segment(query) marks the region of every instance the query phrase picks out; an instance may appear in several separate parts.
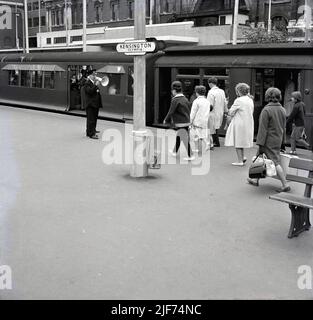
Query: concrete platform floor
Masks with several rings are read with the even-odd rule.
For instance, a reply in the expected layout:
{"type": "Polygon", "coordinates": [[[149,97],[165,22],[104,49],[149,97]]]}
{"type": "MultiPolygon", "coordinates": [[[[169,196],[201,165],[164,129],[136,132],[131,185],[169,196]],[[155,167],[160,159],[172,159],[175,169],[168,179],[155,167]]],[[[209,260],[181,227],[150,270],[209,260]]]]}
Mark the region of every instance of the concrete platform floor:
{"type": "MultiPolygon", "coordinates": [[[[104,141],[87,139],[84,135],[86,119],[62,115],[12,108],[0,106],[0,265],[10,265],[13,273],[13,290],[0,290],[0,299],[294,299],[313,299],[313,290],[299,290],[297,285],[299,265],[313,266],[313,229],[291,240],[287,238],[290,220],[289,206],[267,199],[280,185],[276,179],[265,179],[258,189],[246,184],[247,168],[234,167],[229,164],[236,159],[234,149],[222,147],[211,152],[211,171],[205,176],[191,176],[190,165],[164,165],[159,171],[150,171],[152,175],[149,179],[137,180],[129,178],[129,167],[125,165],[104,165],[101,159],[104,141]]],[[[123,130],[122,124],[99,121],[98,128],[102,130],[112,127],[123,130]]],[[[292,183],[294,192],[301,193],[304,188],[292,183]]],[[[254,148],[248,151],[249,160],[256,153],[254,148]]]]}

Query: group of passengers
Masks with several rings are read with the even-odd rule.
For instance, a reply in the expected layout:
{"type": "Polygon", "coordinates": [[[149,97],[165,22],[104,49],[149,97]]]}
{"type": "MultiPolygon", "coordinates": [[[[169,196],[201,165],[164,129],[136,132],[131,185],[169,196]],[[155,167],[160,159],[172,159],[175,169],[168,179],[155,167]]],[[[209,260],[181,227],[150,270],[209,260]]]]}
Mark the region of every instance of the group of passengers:
{"type": "MultiPolygon", "coordinates": [[[[169,151],[171,155],[176,156],[182,140],[187,144],[188,156],[184,159],[191,161],[195,159],[194,153],[202,153],[220,146],[218,131],[221,127],[226,116],[226,129],[225,146],[235,147],[238,160],[231,165],[240,167],[245,166],[247,159],[244,153],[245,148],[253,148],[254,132],[254,101],[250,93],[250,87],[245,83],[238,83],[235,89],[237,98],[229,109],[228,104],[224,90],[218,87],[218,80],[212,76],[208,81],[210,89],[207,94],[205,86],[195,86],[196,97],[192,103],[191,109],[189,100],[184,96],[181,81],[172,82],[172,99],[169,111],[164,120],[165,124],[169,124],[177,130],[176,143],[174,149],[169,151]],[[193,151],[190,145],[190,141],[194,141],[195,147],[193,151]]],[[[257,156],[263,154],[274,163],[278,177],[283,185],[279,191],[287,192],[291,189],[287,183],[285,174],[281,166],[280,154],[285,144],[287,124],[293,123],[293,129],[290,140],[291,144],[291,154],[296,154],[296,143],[310,149],[310,145],[303,139],[305,106],[302,100],[301,93],[297,91],[292,93],[293,109],[287,121],[285,108],[280,103],[282,97],[281,92],[278,88],[272,87],[265,92],[265,99],[267,103],[260,115],[258,132],[256,142],[258,147],[257,156]]],[[[258,180],[248,178],[248,182],[256,187],[260,184],[258,180]]]]}

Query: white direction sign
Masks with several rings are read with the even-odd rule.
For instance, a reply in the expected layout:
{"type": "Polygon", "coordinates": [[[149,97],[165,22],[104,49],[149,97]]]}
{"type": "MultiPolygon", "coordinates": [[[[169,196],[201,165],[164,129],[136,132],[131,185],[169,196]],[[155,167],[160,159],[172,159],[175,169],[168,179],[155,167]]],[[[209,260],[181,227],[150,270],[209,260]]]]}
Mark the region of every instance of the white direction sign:
{"type": "Polygon", "coordinates": [[[133,41],[126,41],[122,43],[117,44],[116,48],[117,52],[122,53],[126,55],[145,55],[146,53],[155,51],[156,47],[156,43],[152,41],[140,40],[135,40],[133,41]]]}

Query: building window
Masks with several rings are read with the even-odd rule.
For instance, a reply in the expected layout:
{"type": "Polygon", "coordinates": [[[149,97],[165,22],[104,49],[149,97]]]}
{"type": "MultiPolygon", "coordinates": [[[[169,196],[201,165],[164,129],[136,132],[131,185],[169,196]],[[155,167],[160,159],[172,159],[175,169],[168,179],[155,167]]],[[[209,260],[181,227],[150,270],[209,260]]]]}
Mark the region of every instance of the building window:
{"type": "Polygon", "coordinates": [[[56,24],[56,12],[54,11],[51,12],[52,25],[55,26],[56,24]]]}
{"type": "Polygon", "coordinates": [[[66,37],[58,37],[54,38],[54,44],[59,44],[66,43],[66,37]]]}
{"type": "Polygon", "coordinates": [[[28,18],[28,27],[31,27],[29,28],[33,27],[33,23],[31,22],[33,22],[31,18],[28,18]]]}
{"type": "Polygon", "coordinates": [[[27,4],[27,9],[28,11],[32,11],[32,4],[30,3],[27,4]]]}
{"type": "Polygon", "coordinates": [[[39,9],[39,5],[38,0],[37,2],[33,2],[33,9],[34,11],[39,9]]]}
{"type": "Polygon", "coordinates": [[[45,26],[46,24],[46,18],[47,17],[43,16],[41,18],[41,26],[45,26]]]}
{"type": "Polygon", "coordinates": [[[96,5],[98,6],[95,6],[96,19],[96,23],[97,22],[99,23],[101,20],[101,10],[102,12],[101,8],[102,9],[100,5],[96,5]]]}
{"type": "Polygon", "coordinates": [[[46,42],[47,44],[51,44],[51,38],[47,38],[46,42]]]}
{"type": "Polygon", "coordinates": [[[72,21],[74,25],[78,23],[77,18],[77,6],[73,6],[72,9],[72,21]]]}
{"type": "Polygon", "coordinates": [[[70,40],[71,38],[71,42],[80,41],[82,41],[82,36],[78,36],[80,35],[76,36],[71,36],[70,40]]]}
{"type": "Polygon", "coordinates": [[[37,17],[36,16],[33,20],[33,27],[38,27],[39,25],[39,18],[37,17]]]}
{"type": "Polygon", "coordinates": [[[134,17],[134,1],[129,1],[128,4],[128,18],[133,19],[134,17]]]}
{"type": "Polygon", "coordinates": [[[63,8],[59,10],[60,18],[60,25],[64,25],[64,9],[63,8]]]}
{"type": "Polygon", "coordinates": [[[167,0],[165,2],[164,12],[168,13],[169,11],[169,1],[167,0]]]}
{"type": "Polygon", "coordinates": [[[119,18],[119,5],[118,1],[113,1],[115,2],[111,2],[111,19],[114,20],[118,20],[119,18]]]}

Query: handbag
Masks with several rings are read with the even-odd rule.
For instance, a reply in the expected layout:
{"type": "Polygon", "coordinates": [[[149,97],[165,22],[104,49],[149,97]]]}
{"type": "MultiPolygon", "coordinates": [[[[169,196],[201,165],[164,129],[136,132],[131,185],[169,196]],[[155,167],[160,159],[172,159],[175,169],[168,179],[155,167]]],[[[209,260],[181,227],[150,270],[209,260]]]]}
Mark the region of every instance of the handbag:
{"type": "Polygon", "coordinates": [[[249,178],[256,179],[266,178],[266,168],[265,157],[263,153],[262,158],[260,161],[255,161],[262,155],[259,155],[256,157],[255,158],[249,169],[249,178]]]}
{"type": "Polygon", "coordinates": [[[253,158],[253,162],[259,162],[263,163],[264,161],[266,168],[266,176],[268,177],[272,177],[277,175],[276,167],[273,161],[272,160],[267,158],[265,154],[264,153],[262,157],[255,157],[253,158]]]}
{"type": "Polygon", "coordinates": [[[269,159],[265,159],[266,170],[266,174],[268,177],[272,177],[277,175],[276,167],[273,161],[269,159]]]}

